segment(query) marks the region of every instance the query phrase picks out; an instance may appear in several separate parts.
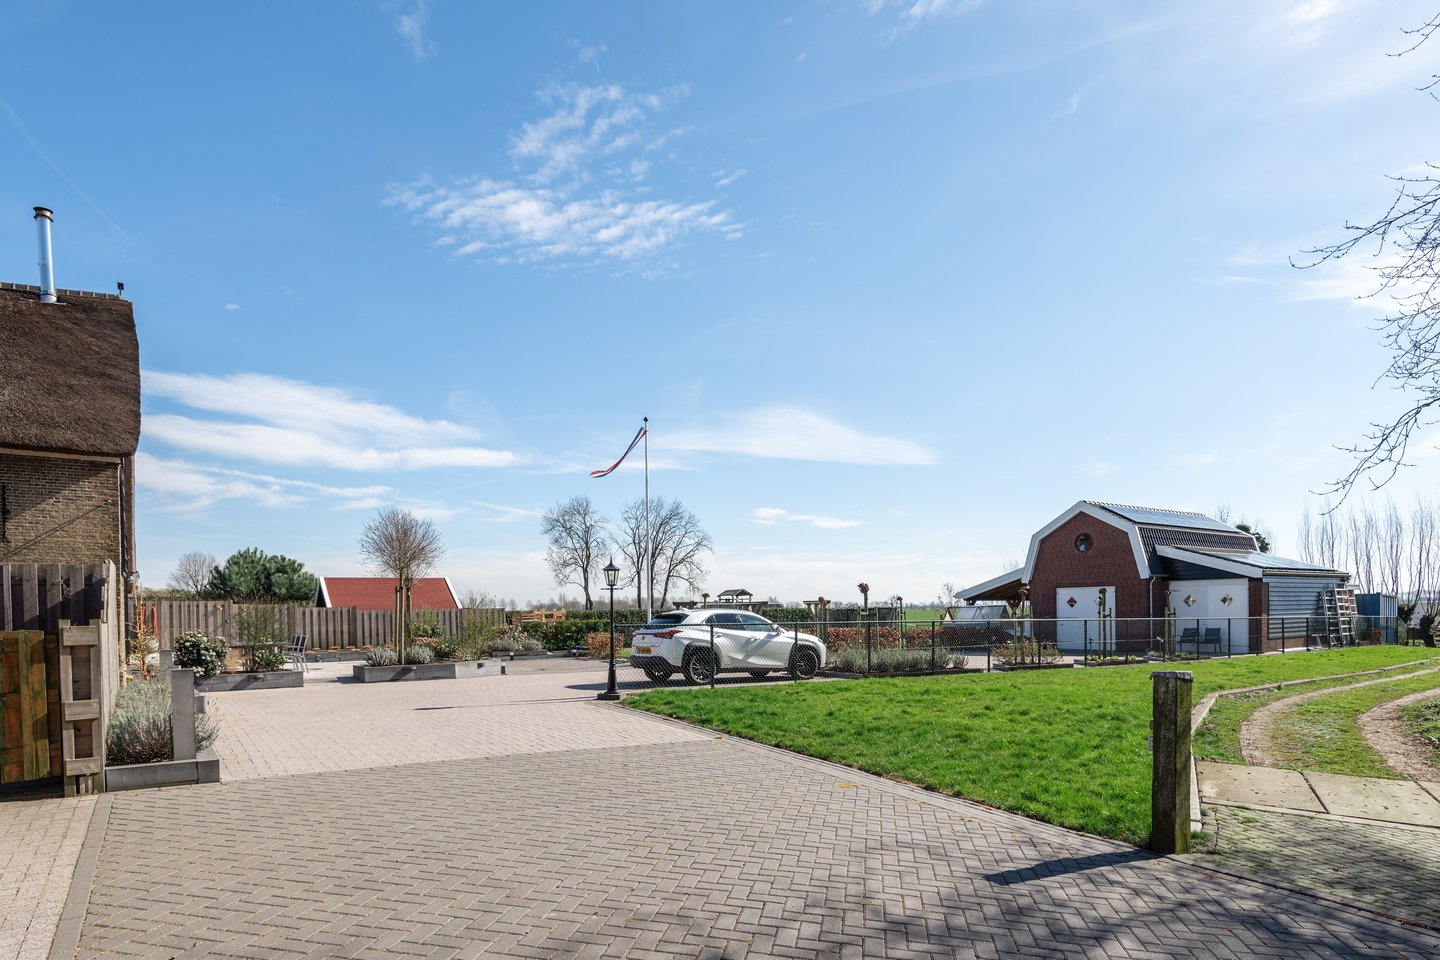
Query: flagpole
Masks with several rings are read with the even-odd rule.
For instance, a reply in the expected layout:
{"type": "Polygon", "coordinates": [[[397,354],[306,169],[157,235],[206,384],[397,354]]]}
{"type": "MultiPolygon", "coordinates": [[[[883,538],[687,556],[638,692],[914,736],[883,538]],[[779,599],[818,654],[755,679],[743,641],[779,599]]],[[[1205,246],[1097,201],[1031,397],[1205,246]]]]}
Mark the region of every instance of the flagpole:
{"type": "Polygon", "coordinates": [[[651,551],[651,530],[648,467],[648,415],[643,418],[644,428],[643,432],[644,440],[644,476],[645,522],[646,533],[645,542],[645,563],[647,590],[647,624],[653,619],[653,557],[651,551]]]}

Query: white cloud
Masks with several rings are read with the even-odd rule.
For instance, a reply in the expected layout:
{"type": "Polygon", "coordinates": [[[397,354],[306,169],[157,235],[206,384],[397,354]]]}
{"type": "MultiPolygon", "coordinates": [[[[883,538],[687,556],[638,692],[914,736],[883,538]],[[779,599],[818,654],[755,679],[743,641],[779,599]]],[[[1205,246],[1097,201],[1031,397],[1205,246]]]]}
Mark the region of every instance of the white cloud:
{"type": "Polygon", "coordinates": [[[807,47],[798,54],[795,59],[797,63],[806,61],[808,58],[812,48],[807,47]]]}
{"type": "Polygon", "coordinates": [[[652,446],[661,450],[741,454],[763,458],[845,463],[865,465],[928,465],[936,462],[936,455],[918,444],[900,437],[867,434],[809,411],[794,408],[774,407],[755,410],[733,417],[728,425],[679,431],[652,436],[652,446]]]}
{"type": "Polygon", "coordinates": [[[883,34],[888,40],[900,37],[925,21],[948,16],[957,16],[981,7],[986,0],[866,0],[867,11],[873,16],[884,13],[893,15],[898,22],[883,34]]]}
{"type": "Polygon", "coordinates": [[[241,306],[239,304],[231,303],[227,303],[224,305],[224,309],[232,312],[241,310],[241,306]]]}
{"type": "Polygon", "coordinates": [[[510,135],[509,154],[521,171],[519,178],[481,175],[438,182],[426,177],[406,185],[390,184],[383,202],[409,211],[440,234],[438,242],[453,246],[455,256],[483,255],[497,262],[533,262],[565,257],[603,257],[629,261],[652,254],[696,233],[736,238],[744,227],[713,198],[670,199],[657,196],[649,181],[657,151],[686,128],[673,128],[657,135],[651,129],[657,116],[687,94],[682,86],[655,93],[635,93],[617,84],[547,86],[538,96],[550,112],[510,135]]]}
{"type": "Polygon", "coordinates": [[[426,34],[430,13],[429,0],[408,0],[410,1],[393,3],[389,6],[394,12],[393,26],[403,41],[412,57],[418,61],[426,59],[435,53],[435,47],[426,34]]]}
{"type": "Polygon", "coordinates": [[[282,478],[269,475],[191,463],[180,459],[166,459],[143,452],[136,454],[136,477],[139,488],[158,495],[171,506],[190,510],[202,508],[224,500],[244,500],[268,507],[286,507],[319,500],[338,508],[370,507],[385,502],[393,492],[391,488],[380,485],[345,487],[282,478]]]}
{"type": "Polygon", "coordinates": [[[841,519],[809,514],[797,514],[780,508],[762,507],[755,510],[753,516],[754,522],[764,524],[791,523],[807,523],[820,529],[843,529],[862,525],[863,521],[841,519]]]}
{"type": "Polygon", "coordinates": [[[237,374],[225,377],[144,371],[143,392],[147,398],[165,397],[191,409],[226,415],[222,418],[200,418],[174,413],[145,413],[145,436],[176,447],[236,459],[301,466],[315,466],[354,470],[418,470],[439,467],[505,467],[525,461],[519,454],[476,446],[476,432],[453,422],[414,417],[391,406],[360,400],[347,391],[259,374],[237,374]]]}
{"type": "Polygon", "coordinates": [[[494,513],[493,521],[502,523],[533,520],[543,516],[544,512],[536,509],[519,507],[482,501],[471,501],[474,505],[494,513]]]}
{"type": "Polygon", "coordinates": [[[718,171],[716,175],[721,178],[717,180],[715,185],[717,189],[729,186],[748,174],[748,170],[743,168],[729,173],[728,174],[723,171],[718,171]]]}

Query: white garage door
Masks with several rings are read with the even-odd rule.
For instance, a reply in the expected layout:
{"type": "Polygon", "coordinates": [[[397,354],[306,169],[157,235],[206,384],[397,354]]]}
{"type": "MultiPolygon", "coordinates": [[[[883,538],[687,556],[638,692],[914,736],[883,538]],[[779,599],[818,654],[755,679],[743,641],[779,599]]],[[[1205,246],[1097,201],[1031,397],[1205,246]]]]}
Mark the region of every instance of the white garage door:
{"type": "MultiPolygon", "coordinates": [[[[1170,585],[1170,604],[1176,612],[1178,635],[1183,638],[1198,638],[1201,653],[1221,652],[1242,653],[1248,651],[1248,581],[1244,579],[1217,580],[1172,581],[1170,585]]],[[[1192,649],[1187,641],[1183,649],[1192,649]]]]}
{"type": "Polygon", "coordinates": [[[1105,613],[1113,617],[1116,589],[1112,586],[1058,588],[1056,593],[1057,627],[1057,644],[1062,653],[1081,653],[1085,650],[1087,637],[1092,647],[1098,636],[1098,620],[1100,609],[1097,604],[1101,589],[1105,589],[1105,613]]]}

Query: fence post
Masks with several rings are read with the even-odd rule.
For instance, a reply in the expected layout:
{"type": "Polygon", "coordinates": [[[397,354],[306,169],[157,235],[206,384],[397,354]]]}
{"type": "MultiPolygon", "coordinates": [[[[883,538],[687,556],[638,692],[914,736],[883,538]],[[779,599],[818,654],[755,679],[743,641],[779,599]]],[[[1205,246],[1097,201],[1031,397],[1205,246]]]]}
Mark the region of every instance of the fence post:
{"type": "Polygon", "coordinates": [[[1162,671],[1152,673],[1152,825],[1149,849],[1162,854],[1188,853],[1190,849],[1191,729],[1191,713],[1193,674],[1187,671],[1162,671]]]}
{"type": "Polygon", "coordinates": [[[194,760],[196,756],[195,709],[195,679],[194,670],[189,668],[171,668],[170,673],[171,697],[171,709],[173,760],[194,760]]]}
{"type": "Polygon", "coordinates": [[[936,622],[932,620],[930,626],[930,635],[931,669],[933,673],[936,669],[936,622]]]}
{"type": "Polygon", "coordinates": [[[718,659],[715,652],[715,627],[712,621],[709,625],[710,658],[711,668],[710,686],[713,690],[715,686],[715,679],[718,672],[718,659]]]}
{"type": "Polygon", "coordinates": [[[867,662],[866,677],[871,676],[873,667],[872,660],[872,629],[873,619],[867,617],[866,622],[866,640],[867,662]]]}

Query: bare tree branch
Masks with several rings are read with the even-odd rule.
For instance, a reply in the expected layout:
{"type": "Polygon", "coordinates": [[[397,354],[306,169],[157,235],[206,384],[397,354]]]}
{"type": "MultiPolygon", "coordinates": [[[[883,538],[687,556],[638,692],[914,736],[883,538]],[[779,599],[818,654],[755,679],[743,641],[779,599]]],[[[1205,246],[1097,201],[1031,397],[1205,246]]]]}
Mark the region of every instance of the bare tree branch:
{"type": "Polygon", "coordinates": [[[549,544],[546,556],[556,586],[573,585],[581,588],[584,596],[584,610],[594,609],[590,587],[596,567],[605,548],[605,529],[608,521],[598,513],[588,496],[576,496],[559,504],[543,516],[541,529],[549,544]]]}

